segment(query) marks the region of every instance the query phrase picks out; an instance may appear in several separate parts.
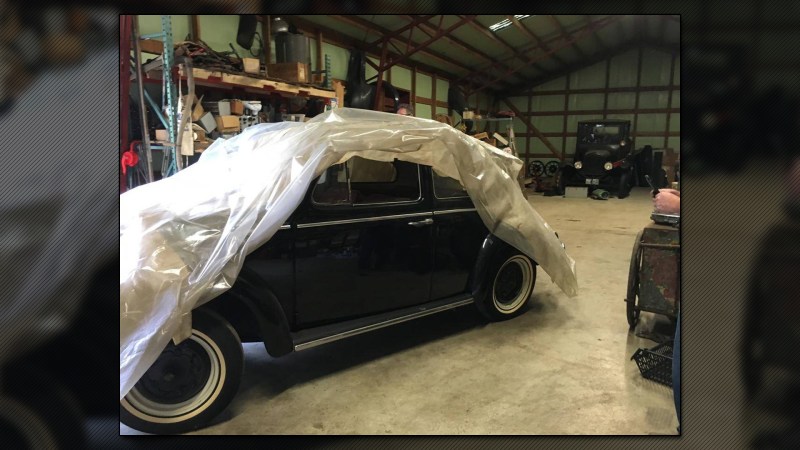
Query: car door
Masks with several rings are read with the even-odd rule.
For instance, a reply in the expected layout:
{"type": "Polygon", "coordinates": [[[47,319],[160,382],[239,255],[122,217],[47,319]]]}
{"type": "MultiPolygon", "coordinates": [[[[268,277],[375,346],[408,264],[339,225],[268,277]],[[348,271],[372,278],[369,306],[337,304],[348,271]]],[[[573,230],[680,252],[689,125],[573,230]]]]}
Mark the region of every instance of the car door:
{"type": "Polygon", "coordinates": [[[489,232],[483,223],[467,193],[459,181],[452,178],[440,176],[432,169],[428,169],[431,173],[432,191],[434,199],[434,227],[435,243],[434,266],[431,289],[431,299],[435,300],[463,293],[467,290],[467,284],[482,244],[489,232]]]}
{"type": "Polygon", "coordinates": [[[310,189],[304,208],[295,218],[295,328],[300,329],[393,310],[428,302],[433,258],[431,200],[424,195],[427,180],[421,178],[419,165],[400,161],[378,162],[355,157],[345,164],[330,167],[310,189]]]}

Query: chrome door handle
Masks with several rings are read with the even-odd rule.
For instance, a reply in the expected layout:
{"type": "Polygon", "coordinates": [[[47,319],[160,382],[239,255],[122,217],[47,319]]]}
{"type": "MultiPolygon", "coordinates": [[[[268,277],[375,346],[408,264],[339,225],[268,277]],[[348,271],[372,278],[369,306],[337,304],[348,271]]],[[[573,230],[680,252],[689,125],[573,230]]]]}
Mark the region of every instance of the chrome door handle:
{"type": "Polygon", "coordinates": [[[416,227],[420,227],[430,225],[434,223],[433,219],[429,218],[426,219],[421,221],[411,222],[407,224],[416,227]]]}

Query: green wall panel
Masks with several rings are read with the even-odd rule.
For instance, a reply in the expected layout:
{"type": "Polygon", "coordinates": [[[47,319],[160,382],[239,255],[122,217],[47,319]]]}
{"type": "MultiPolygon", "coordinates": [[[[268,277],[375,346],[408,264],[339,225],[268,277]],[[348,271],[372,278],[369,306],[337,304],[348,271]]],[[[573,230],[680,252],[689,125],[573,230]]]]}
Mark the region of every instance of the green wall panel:
{"type": "Polygon", "coordinates": [[[671,107],[674,108],[679,108],[680,106],[680,90],[674,90],[672,93],[672,102],[671,107]]]}
{"type": "MultiPolygon", "coordinates": [[[[527,111],[528,97],[511,97],[507,100],[516,107],[521,112],[527,111]]],[[[501,102],[501,109],[507,109],[505,102],[501,102]]]]}
{"type": "Polygon", "coordinates": [[[576,137],[567,137],[566,142],[565,154],[568,156],[567,160],[571,160],[572,159],[568,157],[572,155],[573,155],[576,147],[577,139],[576,137]]]}
{"type": "Polygon", "coordinates": [[[543,133],[559,132],[563,132],[563,116],[534,116],[530,118],[532,124],[543,133]]]}
{"type": "Polygon", "coordinates": [[[664,141],[663,137],[637,137],[635,140],[635,147],[640,148],[649,145],[656,149],[664,148],[664,141]]]}
{"type": "Polygon", "coordinates": [[[668,143],[667,147],[675,150],[680,151],[680,137],[674,136],[668,138],[668,143]]]}
{"type": "Polygon", "coordinates": [[[604,101],[604,94],[571,94],[568,100],[569,110],[602,110],[604,101]]]}
{"type": "MultiPolygon", "coordinates": [[[[347,70],[349,59],[349,51],[340,47],[323,42],[322,48],[323,56],[323,66],[324,64],[324,56],[328,55],[331,62],[331,74],[332,78],[344,80],[347,78],[347,70]]],[[[319,70],[316,66],[316,46],[314,42],[312,42],[312,70],[319,70]]],[[[370,67],[367,64],[367,73],[370,67]]]]}
{"type": "MultiPolygon", "coordinates": [[[[175,42],[182,41],[190,32],[190,19],[189,15],[171,15],[171,21],[173,40],[175,42]]],[[[161,33],[162,29],[161,20],[161,15],[138,15],[139,34],[141,35],[157,33],[161,33]]]]}
{"type": "Polygon", "coordinates": [[[570,74],[570,89],[584,89],[603,88],[605,85],[606,62],[601,62],[587,68],[585,68],[570,74]]]}
{"type": "MultiPolygon", "coordinates": [[[[239,15],[198,15],[198,19],[200,28],[200,35],[203,41],[207,43],[214,51],[231,51],[229,43],[233,45],[240,57],[252,57],[249,51],[239,46],[236,42],[239,20],[239,15]]],[[[254,52],[260,45],[256,37],[253,44],[254,52]]],[[[175,39],[177,42],[179,34],[174,32],[175,39]]],[[[188,16],[183,16],[187,18],[187,28],[188,26],[188,16]]],[[[175,26],[175,20],[173,20],[173,29],[175,26]]],[[[257,28],[260,34],[260,27],[257,28]]]]}
{"type": "Polygon", "coordinates": [[[655,131],[659,131],[663,132],[666,128],[666,114],[639,114],[637,125],[638,131],[648,132],[655,131]]]}
{"type": "Polygon", "coordinates": [[[566,77],[561,77],[556,79],[537,86],[533,88],[533,91],[536,92],[556,90],[564,90],[566,87],[566,77]]]}
{"type": "Polygon", "coordinates": [[[568,116],[567,123],[567,132],[577,132],[577,123],[580,121],[595,119],[602,119],[602,114],[597,115],[572,115],[568,116]]]}
{"type": "Polygon", "coordinates": [[[612,58],[609,76],[609,87],[636,87],[636,75],[638,59],[638,52],[634,50],[612,58]]]}
{"type": "Polygon", "coordinates": [[[430,98],[432,93],[432,78],[426,74],[417,73],[416,92],[416,96],[424,98],[430,98]]]}
{"type": "Polygon", "coordinates": [[[564,95],[539,95],[534,97],[533,95],[531,105],[532,111],[564,111],[564,95]]]}
{"type": "Polygon", "coordinates": [[[669,99],[669,91],[655,91],[653,92],[641,92],[639,96],[639,108],[667,108],[669,99]]]}
{"type": "Polygon", "coordinates": [[[408,90],[410,91],[411,87],[411,79],[413,74],[409,69],[395,65],[391,69],[392,81],[392,85],[398,88],[408,90]]]}
{"type": "Polygon", "coordinates": [[[608,119],[629,120],[633,127],[634,118],[635,114],[608,114],[607,117],[608,119]]]}
{"type": "Polygon", "coordinates": [[[669,131],[680,131],[680,113],[674,113],[670,115],[670,124],[669,131]]]}
{"type": "Polygon", "coordinates": [[[619,93],[608,93],[608,110],[619,109],[635,109],[635,93],[631,92],[623,92],[619,93]]]}
{"type": "MultiPolygon", "coordinates": [[[[542,140],[536,137],[531,137],[531,146],[530,153],[539,153],[543,154],[545,153],[549,154],[551,153],[547,146],[542,142],[542,140]]],[[[559,155],[561,154],[562,144],[563,138],[559,137],[547,137],[548,141],[553,144],[556,150],[559,155]]],[[[540,158],[534,158],[537,159],[542,159],[540,158]]]]}
{"type": "Polygon", "coordinates": [[[641,81],[641,86],[660,86],[669,85],[671,61],[671,56],[664,52],[653,50],[644,50],[643,55],[641,81]]]}
{"type": "Polygon", "coordinates": [[[447,80],[443,80],[439,78],[437,78],[436,88],[436,92],[437,100],[443,101],[447,102],[449,82],[447,80]]]}
{"type": "Polygon", "coordinates": [[[429,119],[433,118],[432,112],[430,105],[427,105],[419,103],[416,105],[415,116],[417,117],[429,119]]]}

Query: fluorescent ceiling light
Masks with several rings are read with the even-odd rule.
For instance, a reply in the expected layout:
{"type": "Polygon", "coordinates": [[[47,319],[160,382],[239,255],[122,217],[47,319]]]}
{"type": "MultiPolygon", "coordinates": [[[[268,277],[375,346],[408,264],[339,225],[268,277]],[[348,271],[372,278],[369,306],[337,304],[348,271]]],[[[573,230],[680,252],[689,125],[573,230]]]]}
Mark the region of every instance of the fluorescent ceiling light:
{"type": "MultiPolygon", "coordinates": [[[[501,21],[490,26],[489,27],[490,31],[496,32],[501,29],[502,29],[511,25],[512,23],[509,19],[505,19],[501,21]]],[[[529,15],[515,15],[514,17],[519,20],[529,17],[531,16],[529,15]]]]}

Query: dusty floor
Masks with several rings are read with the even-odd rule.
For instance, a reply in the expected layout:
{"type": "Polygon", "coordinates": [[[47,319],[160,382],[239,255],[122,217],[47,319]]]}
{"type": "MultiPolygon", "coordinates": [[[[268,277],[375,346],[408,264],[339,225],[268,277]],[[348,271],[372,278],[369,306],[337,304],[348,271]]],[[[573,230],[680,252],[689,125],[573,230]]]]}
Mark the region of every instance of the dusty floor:
{"type": "MultiPolygon", "coordinates": [[[[628,331],[624,300],[632,246],[636,233],[650,222],[651,202],[648,188],[636,188],[629,199],[601,201],[532,195],[529,200],[558,233],[577,263],[581,294],[575,299],[566,298],[540,269],[529,312],[517,319],[485,325],[473,307],[469,306],[275,359],[268,356],[262,345],[247,343],[245,375],[237,398],[215,423],[195,434],[490,434],[513,435],[548,434],[676,434],[677,423],[671,389],[642,378],[631,357],[637,348],[656,345],[628,331]]],[[[655,323],[650,316],[643,316],[640,330],[655,323]]],[[[121,433],[138,433],[122,425],[121,433]]]]}

